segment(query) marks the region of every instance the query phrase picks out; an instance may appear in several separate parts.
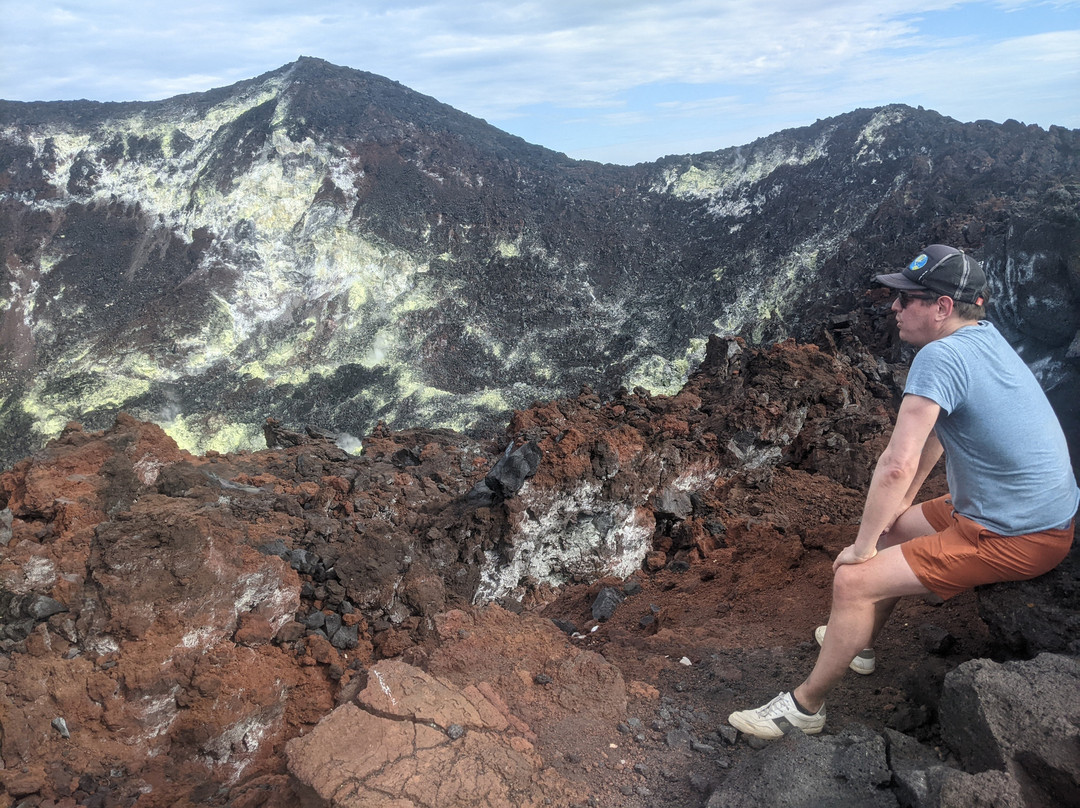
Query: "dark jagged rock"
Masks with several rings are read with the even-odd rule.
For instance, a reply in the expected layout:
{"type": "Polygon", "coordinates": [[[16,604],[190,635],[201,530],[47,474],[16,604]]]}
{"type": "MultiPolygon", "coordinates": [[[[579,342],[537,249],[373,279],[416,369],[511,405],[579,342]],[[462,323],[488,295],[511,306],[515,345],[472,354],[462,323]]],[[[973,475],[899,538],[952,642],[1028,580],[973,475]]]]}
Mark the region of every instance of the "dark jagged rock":
{"type": "Polygon", "coordinates": [[[942,783],[957,770],[945,765],[932,751],[911,737],[891,729],[886,729],[884,735],[887,747],[888,761],[895,783],[896,796],[900,804],[909,808],[935,808],[940,805],[942,783]]]}
{"type": "Polygon", "coordinates": [[[945,629],[929,624],[920,627],[919,636],[924,648],[928,653],[938,655],[946,655],[955,643],[955,638],[945,629]]]}
{"type": "Polygon", "coordinates": [[[466,494],[466,501],[470,506],[479,507],[487,507],[496,504],[498,497],[494,491],[488,486],[485,480],[481,480],[466,494]]]}
{"type": "Polygon", "coordinates": [[[618,607],[624,600],[624,595],[612,587],[605,587],[599,593],[593,603],[591,608],[593,619],[601,622],[610,618],[618,607]]]}
{"type": "Polygon", "coordinates": [[[39,621],[45,620],[54,615],[67,611],[67,607],[63,604],[47,596],[38,595],[33,598],[23,608],[27,616],[39,621]]]}
{"type": "Polygon", "coordinates": [[[334,647],[345,651],[356,648],[359,644],[358,628],[356,625],[348,626],[340,625],[329,637],[331,643],[334,647]]]}
{"type": "Polygon", "coordinates": [[[304,434],[284,428],[279,420],[275,418],[267,418],[263,428],[267,448],[273,448],[297,446],[309,442],[304,434]]]}
{"type": "Polygon", "coordinates": [[[1029,581],[1013,582],[982,588],[978,591],[979,612],[995,639],[1007,653],[1030,658],[1041,652],[1080,654],[1080,542],[1075,542],[1068,556],[1055,570],[1029,581]]]}
{"type": "Polygon", "coordinates": [[[19,595],[0,591],[0,613],[4,616],[5,622],[11,623],[29,618],[33,621],[41,621],[67,610],[66,606],[53,598],[40,594],[31,593],[19,595]]]}
{"type": "Polygon", "coordinates": [[[569,635],[577,633],[578,629],[573,623],[556,618],[551,622],[560,630],[569,635]]]}
{"type": "Polygon", "coordinates": [[[485,485],[498,496],[505,498],[515,495],[529,478],[535,475],[542,458],[542,452],[535,442],[530,441],[512,450],[508,449],[484,479],[485,485]]]}
{"type": "Polygon", "coordinates": [[[691,498],[684,492],[665,487],[653,499],[653,507],[657,514],[678,521],[686,519],[692,512],[691,498]]]}

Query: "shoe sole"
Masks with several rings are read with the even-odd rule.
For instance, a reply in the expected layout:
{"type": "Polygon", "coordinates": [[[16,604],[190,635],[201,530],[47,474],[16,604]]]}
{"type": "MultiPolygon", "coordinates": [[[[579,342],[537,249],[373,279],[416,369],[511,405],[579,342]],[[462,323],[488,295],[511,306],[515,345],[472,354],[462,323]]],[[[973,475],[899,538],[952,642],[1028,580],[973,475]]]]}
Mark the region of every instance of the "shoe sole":
{"type": "MultiPolygon", "coordinates": [[[[850,669],[860,675],[870,675],[876,670],[876,657],[873,657],[868,660],[860,655],[864,652],[860,652],[849,664],[850,669]]],[[[819,646],[822,644],[825,631],[825,626],[819,626],[815,631],[815,639],[819,646]]]]}

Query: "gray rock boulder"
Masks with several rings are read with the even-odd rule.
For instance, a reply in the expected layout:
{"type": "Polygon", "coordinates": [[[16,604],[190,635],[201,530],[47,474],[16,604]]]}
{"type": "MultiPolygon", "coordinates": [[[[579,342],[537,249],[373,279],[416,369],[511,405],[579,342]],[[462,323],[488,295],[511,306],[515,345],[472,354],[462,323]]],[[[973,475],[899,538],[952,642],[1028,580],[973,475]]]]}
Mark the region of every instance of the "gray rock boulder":
{"type": "Polygon", "coordinates": [[[939,710],[942,736],[970,774],[995,770],[1014,777],[1026,805],[1080,806],[1080,726],[1076,724],[1077,696],[1080,691],[1080,659],[1045,653],[1030,661],[999,663],[983,659],[968,661],[946,676],[939,710]]]}
{"type": "Polygon", "coordinates": [[[885,735],[888,751],[888,761],[893,774],[894,789],[900,804],[906,808],[937,808],[940,804],[942,785],[954,770],[942,763],[934,752],[909,736],[891,729],[885,729],[885,735]]]}
{"type": "Polygon", "coordinates": [[[908,736],[890,729],[885,729],[889,763],[893,776],[893,789],[900,805],[908,808],[1027,808],[1018,783],[1008,772],[993,770],[971,774],[953,768],[942,762],[934,751],[908,736]]]}
{"type": "Polygon", "coordinates": [[[711,795],[706,808],[755,808],[766,805],[779,808],[895,808],[900,805],[890,786],[892,775],[887,765],[885,741],[881,736],[865,728],[846,730],[836,735],[808,737],[798,731],[770,744],[758,753],[746,756],[731,772],[720,788],[711,795]]]}

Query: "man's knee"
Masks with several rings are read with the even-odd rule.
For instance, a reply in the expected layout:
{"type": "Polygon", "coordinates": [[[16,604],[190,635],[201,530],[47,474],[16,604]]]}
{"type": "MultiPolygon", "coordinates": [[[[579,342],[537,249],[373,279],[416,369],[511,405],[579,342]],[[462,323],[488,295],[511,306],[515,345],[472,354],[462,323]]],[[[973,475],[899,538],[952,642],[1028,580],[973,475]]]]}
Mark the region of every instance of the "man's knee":
{"type": "Polygon", "coordinates": [[[856,599],[865,595],[865,588],[863,584],[864,574],[863,565],[841,565],[834,574],[833,583],[833,601],[840,600],[856,599]]]}
{"type": "Polygon", "coordinates": [[[858,601],[877,602],[885,598],[905,595],[924,594],[927,590],[911,569],[900,547],[891,547],[881,551],[872,559],[861,564],[842,565],[835,570],[833,581],[833,601],[858,601]]]}

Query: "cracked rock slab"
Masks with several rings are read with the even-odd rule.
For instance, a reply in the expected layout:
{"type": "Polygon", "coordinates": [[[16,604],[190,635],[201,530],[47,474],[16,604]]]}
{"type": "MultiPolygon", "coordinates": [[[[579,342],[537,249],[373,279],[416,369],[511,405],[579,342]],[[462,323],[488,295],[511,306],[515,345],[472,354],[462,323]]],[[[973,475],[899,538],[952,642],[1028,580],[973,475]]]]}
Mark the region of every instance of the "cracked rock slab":
{"type": "Polygon", "coordinates": [[[546,767],[527,736],[520,731],[524,722],[512,721],[476,687],[457,688],[410,665],[397,661],[384,661],[370,670],[368,685],[355,700],[332,711],[306,736],[290,741],[286,749],[289,770],[310,805],[356,808],[375,806],[395,808],[425,808],[437,806],[536,806],[550,799],[563,801],[571,792],[560,775],[546,767]],[[453,725],[466,730],[455,739],[446,732],[453,725]]]}
{"type": "Polygon", "coordinates": [[[357,697],[359,704],[368,711],[390,719],[409,720],[435,726],[444,730],[453,725],[500,732],[507,729],[508,723],[502,712],[474,688],[459,690],[439,679],[403,662],[388,660],[370,669],[368,685],[357,697]]]}

